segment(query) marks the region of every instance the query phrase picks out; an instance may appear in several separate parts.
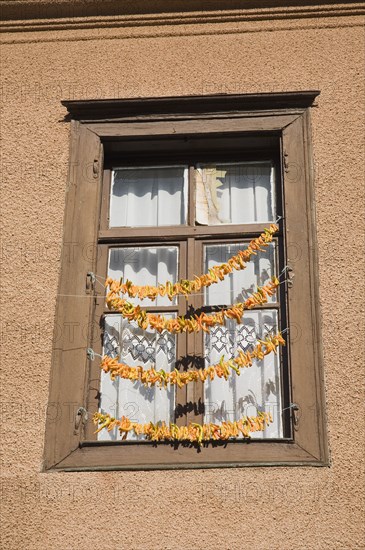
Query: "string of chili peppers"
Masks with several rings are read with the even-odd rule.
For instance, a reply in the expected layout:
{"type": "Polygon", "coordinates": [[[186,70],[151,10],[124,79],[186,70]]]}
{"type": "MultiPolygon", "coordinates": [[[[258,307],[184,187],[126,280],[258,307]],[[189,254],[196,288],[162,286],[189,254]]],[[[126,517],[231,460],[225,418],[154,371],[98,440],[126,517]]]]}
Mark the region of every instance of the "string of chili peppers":
{"type": "Polygon", "coordinates": [[[244,303],[238,303],[229,308],[210,314],[202,313],[193,317],[189,318],[182,316],[174,318],[168,318],[159,314],[148,313],[142,309],[139,305],[135,306],[124,299],[117,297],[107,301],[108,308],[119,313],[130,322],[135,321],[141,329],[145,330],[149,327],[156,330],[160,333],[164,330],[174,334],[186,332],[190,333],[202,330],[209,333],[210,328],[216,325],[224,325],[226,319],[233,319],[240,323],[244,310],[252,309],[254,306],[266,304],[269,298],[273,295],[280,283],[277,277],[273,277],[269,283],[257,289],[244,303]]]}
{"type": "Polygon", "coordinates": [[[234,372],[240,376],[240,369],[251,367],[254,359],[262,360],[266,356],[272,352],[277,353],[277,349],[279,345],[285,345],[285,341],[282,336],[281,331],[274,335],[268,335],[265,340],[258,340],[258,343],[252,351],[242,352],[241,350],[237,356],[229,360],[225,361],[223,355],[220,359],[219,363],[197,370],[192,370],[185,372],[180,372],[176,369],[171,372],[167,372],[162,369],[157,371],[153,368],[145,369],[141,366],[131,367],[126,364],[118,362],[118,358],[112,358],[108,356],[103,356],[100,366],[105,373],[110,373],[110,378],[114,381],[116,377],[133,381],[139,381],[148,386],[153,386],[157,384],[161,387],[166,388],[168,384],[172,385],[176,385],[180,388],[189,383],[199,381],[214,380],[215,377],[227,379],[234,372]]]}
{"type": "Polygon", "coordinates": [[[111,303],[122,294],[127,294],[132,298],[138,297],[141,300],[148,298],[155,301],[158,296],[167,296],[171,301],[174,296],[181,295],[187,296],[222,280],[234,270],[242,270],[246,268],[246,263],[251,260],[252,255],[256,255],[258,251],[262,251],[273,241],[273,236],[279,229],[276,224],[272,224],[257,238],[253,239],[245,250],[241,250],[226,262],[215,266],[209,269],[208,273],[197,276],[192,280],[181,279],[179,282],[175,283],[168,282],[154,286],[145,285],[143,286],[134,285],[128,278],[124,283],[108,277],[104,285],[110,288],[107,297],[107,302],[111,303]]]}
{"type": "Polygon", "coordinates": [[[104,429],[110,431],[117,427],[124,441],[127,437],[128,433],[133,432],[138,436],[143,434],[149,441],[187,441],[194,442],[200,445],[204,442],[212,440],[222,440],[235,439],[241,435],[245,438],[250,438],[250,433],[255,432],[262,431],[273,421],[271,413],[261,412],[255,417],[243,417],[238,421],[227,421],[220,424],[208,423],[202,425],[197,423],[191,423],[187,426],[178,426],[173,423],[167,424],[163,422],[143,424],[133,422],[124,416],[120,420],[116,419],[108,414],[98,412],[94,414],[93,418],[94,424],[99,426],[95,433],[97,433],[104,429]]]}

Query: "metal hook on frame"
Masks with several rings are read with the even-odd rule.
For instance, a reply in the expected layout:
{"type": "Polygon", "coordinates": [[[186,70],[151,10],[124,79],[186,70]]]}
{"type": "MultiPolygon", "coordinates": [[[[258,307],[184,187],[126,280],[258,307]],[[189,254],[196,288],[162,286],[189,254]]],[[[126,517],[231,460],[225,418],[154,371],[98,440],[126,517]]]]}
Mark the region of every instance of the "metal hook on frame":
{"type": "Polygon", "coordinates": [[[294,428],[297,428],[299,423],[299,414],[300,408],[298,404],[294,403],[290,403],[289,406],[282,409],[282,412],[286,410],[291,410],[291,417],[293,421],[294,428]]]}
{"type": "Polygon", "coordinates": [[[96,280],[96,277],[94,273],[92,272],[87,272],[86,277],[86,281],[85,285],[86,289],[86,292],[89,293],[93,291],[96,280]]]}
{"type": "Polygon", "coordinates": [[[287,280],[288,288],[292,288],[293,286],[293,280],[295,276],[295,274],[293,268],[289,266],[286,266],[287,280]]]}
{"type": "Polygon", "coordinates": [[[76,412],[75,418],[74,433],[76,435],[80,427],[81,422],[85,425],[88,419],[88,414],[87,410],[83,407],[79,407],[76,412]]]}

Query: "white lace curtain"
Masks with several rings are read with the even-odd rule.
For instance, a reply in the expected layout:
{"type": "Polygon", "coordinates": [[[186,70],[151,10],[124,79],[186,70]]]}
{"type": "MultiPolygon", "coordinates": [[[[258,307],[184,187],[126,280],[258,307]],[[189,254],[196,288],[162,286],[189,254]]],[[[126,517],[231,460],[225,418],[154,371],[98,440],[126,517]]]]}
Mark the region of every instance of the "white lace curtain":
{"type": "MultiPolygon", "coordinates": [[[[168,333],[159,334],[150,330],[143,331],[138,327],[124,319],[119,315],[108,315],[106,318],[104,338],[104,353],[114,357],[119,355],[120,361],[132,366],[142,365],[146,370],[153,364],[157,370],[163,369],[167,372],[173,370],[176,357],[176,337],[168,333]]],[[[109,375],[102,372],[101,383],[101,397],[100,406],[101,410],[108,413],[117,418],[124,416],[135,422],[144,423],[161,421],[172,422],[174,418],[175,392],[174,387],[169,387],[165,390],[157,387],[146,387],[138,381],[134,382],[117,377],[113,382],[109,375]]],[[[110,432],[103,430],[99,433],[99,440],[116,440],[120,439],[117,429],[110,432]]],[[[127,439],[143,439],[143,435],[138,437],[131,433],[127,439]]],[[[167,313],[166,317],[172,316],[167,313]]]]}
{"type": "Polygon", "coordinates": [[[262,162],[260,163],[247,163],[225,164],[213,166],[199,166],[195,172],[196,198],[196,220],[199,224],[208,225],[254,223],[273,221],[275,219],[274,168],[270,162],[262,162]]]}
{"type": "MultiPolygon", "coordinates": [[[[160,283],[164,283],[168,281],[176,282],[178,275],[178,256],[179,250],[177,246],[142,247],[118,247],[110,249],[108,276],[118,280],[122,277],[125,280],[130,279],[135,285],[149,285],[156,286],[160,283]]],[[[147,299],[142,302],[136,298],[129,300],[136,304],[163,306],[168,306],[175,303],[170,301],[168,297],[164,297],[158,296],[156,300],[152,303],[147,299]]]]}
{"type": "MultiPolygon", "coordinates": [[[[261,361],[255,361],[252,367],[242,370],[240,376],[233,375],[226,381],[217,379],[205,382],[205,421],[219,423],[226,420],[237,420],[243,416],[256,416],[259,410],[273,413],[274,421],[264,432],[256,432],[255,437],[282,437],[281,414],[281,387],[279,361],[276,355],[270,354],[261,361]]],[[[224,327],[219,326],[212,329],[209,335],[205,336],[205,358],[206,366],[218,363],[222,354],[227,358],[237,356],[240,350],[245,352],[253,349],[257,342],[270,332],[278,330],[277,312],[266,309],[258,311],[246,311],[243,317],[243,323],[239,325],[234,321],[227,321],[224,327]]],[[[276,271],[275,260],[275,247],[272,243],[264,252],[254,257],[243,271],[235,271],[218,284],[207,287],[205,301],[206,305],[228,305],[238,302],[243,302],[257,287],[266,284],[276,271]]],[[[246,247],[248,242],[213,245],[205,246],[205,271],[217,264],[227,261],[230,257],[246,247]]],[[[272,297],[269,302],[275,301],[272,297]]]]}
{"type": "MultiPolygon", "coordinates": [[[[206,382],[204,388],[205,422],[221,423],[223,421],[229,421],[238,420],[244,416],[256,416],[259,411],[272,413],[274,422],[262,432],[253,433],[251,437],[262,438],[282,438],[282,416],[280,366],[278,356],[272,353],[260,361],[255,361],[252,367],[241,370],[240,377],[234,374],[227,379],[217,379],[206,382]]],[[[209,335],[205,336],[205,360],[206,366],[218,363],[222,355],[227,359],[238,355],[240,350],[245,352],[253,349],[258,338],[262,338],[270,331],[277,330],[278,325],[277,312],[268,310],[246,312],[244,319],[244,323],[239,325],[234,321],[227,321],[224,327],[219,326],[212,329],[209,335]]]]}
{"type": "Polygon", "coordinates": [[[182,167],[132,168],[120,169],[113,171],[113,176],[110,206],[110,227],[122,226],[157,226],[178,225],[186,223],[188,183],[187,182],[188,168],[182,167]]]}

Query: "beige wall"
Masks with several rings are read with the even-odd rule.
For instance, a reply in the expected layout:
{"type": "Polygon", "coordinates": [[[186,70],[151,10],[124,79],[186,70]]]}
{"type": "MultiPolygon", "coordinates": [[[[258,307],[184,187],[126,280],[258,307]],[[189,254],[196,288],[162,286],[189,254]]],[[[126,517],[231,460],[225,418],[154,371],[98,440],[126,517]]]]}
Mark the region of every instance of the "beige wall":
{"type": "Polygon", "coordinates": [[[68,29],[61,26],[49,31],[4,32],[2,51],[2,261],[2,407],[3,447],[2,479],[3,547],[13,549],[87,550],[212,548],[263,550],[355,549],[364,547],[363,516],[363,360],[363,299],[358,286],[363,277],[363,251],[358,240],[363,224],[364,158],[364,18],[360,15],[322,17],[228,21],[156,27],[105,27],[102,18],[95,28],[68,29]],[[312,109],[313,141],[325,379],[331,464],[330,468],[290,467],[144,472],[41,473],[54,318],[59,271],[70,131],[60,99],[127,97],[306,90],[321,89],[317,107],[312,109]]]}

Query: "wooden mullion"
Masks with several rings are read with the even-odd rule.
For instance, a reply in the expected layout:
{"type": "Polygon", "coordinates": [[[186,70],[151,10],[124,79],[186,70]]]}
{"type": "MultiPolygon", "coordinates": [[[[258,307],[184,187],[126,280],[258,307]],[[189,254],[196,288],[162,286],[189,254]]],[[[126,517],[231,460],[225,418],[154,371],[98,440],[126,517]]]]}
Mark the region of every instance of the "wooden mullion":
{"type": "Polygon", "coordinates": [[[195,178],[194,174],[195,170],[193,166],[189,166],[189,174],[188,178],[189,184],[188,219],[188,226],[195,226],[195,222],[196,198],[196,187],[195,178]]]}
{"type": "Polygon", "coordinates": [[[160,242],[171,241],[179,239],[196,238],[203,238],[212,239],[222,237],[228,238],[245,239],[255,238],[265,230],[269,226],[271,222],[251,224],[229,224],[213,226],[187,226],[182,225],[176,226],[144,227],[133,228],[129,227],[114,227],[107,230],[100,230],[98,237],[100,243],[110,244],[125,243],[132,241],[137,242],[150,241],[152,240],[160,242]]]}
{"type": "MultiPolygon", "coordinates": [[[[204,416],[203,410],[204,406],[204,383],[199,381],[193,385],[193,395],[194,401],[197,405],[201,402],[202,408],[197,406],[194,421],[203,424],[204,416]]],[[[194,269],[196,273],[202,273],[204,264],[203,257],[203,244],[201,240],[196,240],[194,244],[194,269]]],[[[202,358],[202,364],[198,366],[204,369],[204,343],[205,333],[202,331],[195,335],[195,355],[202,358]]],[[[203,287],[200,292],[195,295],[194,304],[196,310],[202,307],[205,301],[204,297],[205,293],[205,289],[203,287]]]]}
{"type": "MultiPolygon", "coordinates": [[[[185,425],[186,421],[187,385],[180,388],[176,384],[175,389],[175,418],[174,420],[177,425],[185,425]]],[[[186,279],[187,275],[187,241],[182,241],[180,245],[179,254],[179,279],[186,279]]],[[[187,341],[188,337],[186,333],[176,335],[176,357],[178,362],[187,355],[187,341]]],[[[178,296],[177,299],[178,310],[177,312],[180,317],[186,313],[186,298],[183,296],[178,296]]],[[[179,370],[183,369],[181,365],[178,369],[179,370]]]]}
{"type": "MultiPolygon", "coordinates": [[[[189,408],[186,419],[188,424],[191,421],[197,421],[196,414],[196,408],[200,394],[198,387],[198,383],[191,383],[187,385],[187,404],[189,408]]],[[[195,241],[192,237],[187,240],[187,276],[190,280],[194,278],[195,272],[195,241]]],[[[187,335],[187,355],[190,357],[196,356],[197,344],[198,335],[194,332],[187,335]]],[[[187,304],[190,310],[194,311],[197,307],[197,298],[196,293],[188,296],[187,304]]],[[[192,364],[188,368],[194,368],[192,364]]]]}

